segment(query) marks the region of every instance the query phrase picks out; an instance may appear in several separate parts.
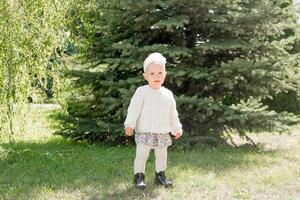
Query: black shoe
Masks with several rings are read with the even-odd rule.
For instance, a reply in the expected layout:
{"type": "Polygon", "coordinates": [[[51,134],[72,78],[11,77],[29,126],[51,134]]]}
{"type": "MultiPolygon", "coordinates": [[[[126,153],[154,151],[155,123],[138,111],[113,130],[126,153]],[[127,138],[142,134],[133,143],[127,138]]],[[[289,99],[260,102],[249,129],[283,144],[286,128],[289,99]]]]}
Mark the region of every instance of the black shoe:
{"type": "Polygon", "coordinates": [[[160,171],[162,172],[155,173],[155,183],[159,185],[162,185],[167,188],[170,187],[172,187],[172,182],[168,180],[167,179],[165,175],[164,171],[160,171]]]}
{"type": "Polygon", "coordinates": [[[136,175],[135,173],[134,183],[136,188],[141,189],[145,189],[146,187],[145,182],[144,184],[145,177],[144,173],[137,173],[136,175]]]}

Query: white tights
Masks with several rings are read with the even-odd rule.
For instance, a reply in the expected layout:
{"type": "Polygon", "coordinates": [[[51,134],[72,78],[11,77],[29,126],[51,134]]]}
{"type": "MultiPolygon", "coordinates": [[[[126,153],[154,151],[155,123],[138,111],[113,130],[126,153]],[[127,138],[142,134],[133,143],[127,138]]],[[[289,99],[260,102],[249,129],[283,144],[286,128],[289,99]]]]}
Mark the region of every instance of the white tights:
{"type": "MultiPolygon", "coordinates": [[[[150,151],[153,147],[148,146],[143,144],[137,144],[136,147],[136,155],[134,163],[134,173],[145,173],[145,170],[146,162],[148,158],[150,151]]],[[[167,147],[162,147],[164,148],[154,148],[155,160],[155,164],[156,172],[165,171],[167,166],[167,147]]]]}

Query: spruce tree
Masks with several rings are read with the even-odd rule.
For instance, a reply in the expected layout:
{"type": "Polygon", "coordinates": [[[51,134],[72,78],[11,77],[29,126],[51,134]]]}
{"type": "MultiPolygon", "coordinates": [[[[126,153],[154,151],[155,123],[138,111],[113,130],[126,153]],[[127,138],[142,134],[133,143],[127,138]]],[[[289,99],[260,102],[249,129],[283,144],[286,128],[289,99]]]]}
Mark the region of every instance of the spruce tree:
{"type": "Polygon", "coordinates": [[[67,102],[67,112],[62,115],[59,134],[75,140],[99,141],[111,144],[124,144],[128,140],[124,137],[123,124],[130,99],[137,87],[146,83],[142,77],[142,62],[150,52],[159,52],[167,57],[167,69],[168,73],[165,86],[173,91],[176,97],[178,109],[184,130],[184,137],[179,144],[191,146],[204,142],[216,144],[224,141],[224,131],[237,133],[248,138],[245,134],[249,131],[266,131],[283,132],[287,130],[287,126],[296,121],[295,115],[285,112],[276,112],[268,108],[263,101],[280,92],[298,90],[298,85],[295,76],[299,71],[299,32],[291,2],[286,0],[249,0],[245,1],[233,0],[218,1],[198,0],[181,1],[177,0],[129,1],[122,1],[98,2],[82,12],[74,22],[72,32],[75,37],[79,36],[82,42],[89,45],[80,55],[81,60],[89,66],[82,70],[71,70],[68,75],[73,78],[76,93],[67,102]]]}

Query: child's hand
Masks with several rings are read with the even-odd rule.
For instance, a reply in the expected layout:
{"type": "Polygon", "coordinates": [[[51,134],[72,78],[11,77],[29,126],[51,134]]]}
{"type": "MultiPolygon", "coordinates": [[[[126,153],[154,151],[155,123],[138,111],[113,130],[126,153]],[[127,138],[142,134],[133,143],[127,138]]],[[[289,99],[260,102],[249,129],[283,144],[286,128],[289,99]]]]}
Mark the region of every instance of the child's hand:
{"type": "Polygon", "coordinates": [[[128,136],[132,136],[133,132],[133,128],[129,127],[126,127],[125,130],[125,134],[128,136]]]}
{"type": "Polygon", "coordinates": [[[180,132],[176,133],[175,138],[175,139],[179,139],[182,135],[182,133],[178,133],[180,132]]]}

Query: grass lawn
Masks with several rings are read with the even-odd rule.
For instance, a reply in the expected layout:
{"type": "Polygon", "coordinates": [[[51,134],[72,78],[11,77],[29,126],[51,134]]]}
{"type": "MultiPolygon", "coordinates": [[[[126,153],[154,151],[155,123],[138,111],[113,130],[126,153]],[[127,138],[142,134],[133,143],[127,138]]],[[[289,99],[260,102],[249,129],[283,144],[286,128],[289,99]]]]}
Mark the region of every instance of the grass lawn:
{"type": "Polygon", "coordinates": [[[23,135],[15,135],[16,140],[13,144],[0,140],[0,199],[81,199],[171,199],[268,199],[296,200],[300,198],[300,128],[296,127],[291,135],[273,135],[269,133],[258,135],[251,135],[258,144],[258,148],[254,149],[245,144],[241,140],[238,148],[228,147],[210,148],[187,151],[169,151],[167,175],[173,180],[174,186],[171,190],[154,185],[154,157],[152,152],[147,163],[146,176],[147,190],[139,191],[133,188],[133,162],[135,154],[134,147],[123,147],[107,148],[100,145],[81,145],[66,141],[60,137],[51,135],[53,131],[50,126],[50,122],[46,117],[52,112],[51,108],[36,107],[31,110],[32,118],[28,119],[23,135]]]}

